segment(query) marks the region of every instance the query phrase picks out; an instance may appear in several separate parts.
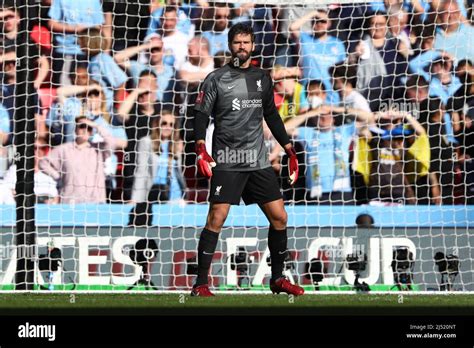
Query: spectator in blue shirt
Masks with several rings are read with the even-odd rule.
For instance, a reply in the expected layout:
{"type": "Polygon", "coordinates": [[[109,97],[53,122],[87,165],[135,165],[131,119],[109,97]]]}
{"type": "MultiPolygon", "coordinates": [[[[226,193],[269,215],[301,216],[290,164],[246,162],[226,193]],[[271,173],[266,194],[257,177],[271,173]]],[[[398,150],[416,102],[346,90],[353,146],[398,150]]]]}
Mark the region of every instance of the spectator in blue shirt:
{"type": "Polygon", "coordinates": [[[414,51],[414,55],[410,57],[409,65],[409,69],[411,73],[422,76],[428,81],[431,79],[429,71],[429,67],[432,61],[436,58],[440,56],[441,52],[434,49],[435,29],[435,25],[427,25],[420,31],[417,37],[417,47],[414,51]]]}
{"type": "Polygon", "coordinates": [[[90,76],[90,78],[98,82],[102,87],[107,99],[107,107],[109,112],[113,111],[114,103],[118,103],[123,100],[125,91],[125,85],[128,79],[126,73],[121,69],[110,55],[105,52],[107,44],[99,29],[92,28],[87,30],[83,34],[80,39],[80,44],[88,59],[89,63],[88,69],[90,76]]]}
{"type": "Polygon", "coordinates": [[[75,62],[71,67],[69,75],[72,85],[64,86],[57,89],[56,102],[52,104],[46,119],[46,125],[49,129],[50,135],[50,141],[53,146],[64,142],[73,141],[74,133],[75,118],[81,114],[82,101],[80,96],[84,96],[89,90],[97,88],[98,84],[91,84],[88,69],[88,64],[85,62],[75,62]]]}
{"type": "MultiPolygon", "coordinates": [[[[181,1],[167,1],[167,6],[178,6],[177,16],[178,20],[177,22],[176,29],[191,38],[194,36],[195,29],[195,25],[190,21],[191,13],[194,4],[186,3],[181,4],[181,1]]],[[[161,6],[152,11],[148,29],[146,34],[147,36],[154,33],[158,33],[162,27],[162,20],[164,8],[165,7],[161,6]]]]}
{"type": "Polygon", "coordinates": [[[448,102],[448,101],[462,85],[458,77],[454,74],[453,69],[453,63],[451,58],[448,54],[443,54],[434,59],[431,64],[431,74],[432,74],[429,88],[430,92],[430,96],[439,97],[445,106],[448,102]]]}
{"type": "MultiPolygon", "coordinates": [[[[375,13],[379,12],[390,13],[391,8],[401,6],[405,11],[416,14],[420,15],[422,21],[424,22],[428,19],[430,14],[440,6],[440,3],[444,0],[405,0],[401,1],[397,0],[389,0],[379,1],[375,0],[370,2],[370,10],[375,13]]],[[[464,4],[464,0],[453,0],[456,1],[460,9],[463,16],[467,18],[467,12],[466,8],[464,4]]]]}
{"type": "Polygon", "coordinates": [[[310,80],[321,80],[325,85],[327,93],[327,102],[334,105],[339,104],[339,96],[333,89],[331,83],[331,78],[329,72],[329,68],[337,63],[345,60],[347,56],[345,47],[342,41],[328,34],[331,24],[327,13],[323,11],[317,10],[311,12],[297,20],[290,25],[290,30],[294,38],[298,39],[300,44],[300,52],[302,59],[303,76],[305,84],[310,80]],[[307,33],[300,30],[303,24],[309,20],[313,20],[313,33],[307,33]]]}
{"type": "Polygon", "coordinates": [[[51,5],[49,12],[50,21],[49,26],[54,35],[53,64],[53,84],[56,86],[69,84],[67,77],[70,62],[71,62],[83,57],[83,53],[78,43],[78,34],[87,28],[98,27],[104,23],[104,17],[100,0],[54,0],[51,5]]]}
{"type": "Polygon", "coordinates": [[[80,116],[85,116],[100,125],[108,129],[112,136],[116,138],[112,148],[114,149],[124,149],[127,144],[127,138],[124,130],[122,126],[118,127],[112,126],[113,118],[108,111],[105,95],[101,86],[96,81],[91,81],[91,84],[86,86],[75,86],[71,87],[78,93],[65,97],[62,95],[58,97],[59,101],[52,108],[48,117],[48,125],[55,144],[59,144],[65,142],[70,142],[74,140],[75,123],[75,119],[80,116]]]}
{"type": "Polygon", "coordinates": [[[209,42],[211,50],[210,55],[215,56],[217,52],[222,51],[228,52],[228,44],[227,42],[228,28],[231,11],[227,4],[223,3],[216,3],[214,8],[214,12],[213,16],[214,20],[214,23],[210,29],[202,33],[202,37],[206,38],[209,42]]]}
{"type": "Polygon", "coordinates": [[[438,50],[445,51],[452,55],[457,61],[464,59],[472,59],[474,56],[474,28],[468,22],[463,19],[459,6],[456,2],[447,0],[442,2],[437,18],[439,22],[440,27],[436,36],[434,48],[438,50]]]}
{"type": "Polygon", "coordinates": [[[426,20],[431,9],[430,2],[432,1],[422,0],[405,0],[401,1],[395,0],[396,1],[387,0],[383,1],[371,1],[369,10],[373,13],[390,13],[393,8],[401,8],[406,12],[415,14],[420,15],[422,21],[426,20]]]}
{"type": "Polygon", "coordinates": [[[176,72],[173,66],[173,62],[167,65],[167,60],[170,56],[165,56],[163,46],[163,41],[159,35],[156,34],[148,36],[144,44],[126,49],[115,54],[114,59],[119,65],[128,70],[132,78],[135,85],[137,85],[142,71],[152,70],[156,77],[157,86],[156,93],[157,100],[163,103],[172,103],[174,99],[174,94],[176,91],[176,72]],[[143,54],[144,62],[137,60],[133,60],[130,58],[143,54]]]}
{"type": "Polygon", "coordinates": [[[354,137],[357,133],[359,125],[364,126],[374,121],[372,113],[347,108],[348,113],[356,116],[357,122],[335,126],[333,112],[344,112],[344,108],[337,107],[322,106],[307,113],[291,119],[285,123],[287,133],[303,144],[306,152],[306,181],[307,191],[306,198],[308,202],[323,204],[355,204],[350,179],[349,149],[354,137]],[[300,126],[312,118],[317,118],[316,127],[300,126]]]}

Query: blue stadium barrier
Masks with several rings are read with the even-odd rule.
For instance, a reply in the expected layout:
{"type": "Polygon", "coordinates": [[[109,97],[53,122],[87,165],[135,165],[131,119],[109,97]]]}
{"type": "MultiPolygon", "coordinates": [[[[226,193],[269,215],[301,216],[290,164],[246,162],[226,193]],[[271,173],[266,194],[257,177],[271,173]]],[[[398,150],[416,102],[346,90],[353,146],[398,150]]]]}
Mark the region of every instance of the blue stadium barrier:
{"type": "MultiPolygon", "coordinates": [[[[317,226],[347,227],[354,226],[357,215],[367,213],[374,217],[375,225],[381,227],[459,227],[464,228],[474,226],[474,206],[453,205],[449,206],[390,206],[386,207],[370,206],[321,206],[307,205],[305,206],[286,206],[289,218],[288,225],[294,227],[317,226]]],[[[51,205],[37,204],[35,213],[37,226],[127,226],[131,205],[109,204],[51,205]]],[[[207,204],[190,204],[183,206],[167,204],[153,206],[153,224],[159,226],[179,226],[188,227],[204,225],[208,208],[207,204]]],[[[246,206],[233,206],[225,225],[229,227],[246,226],[264,227],[268,225],[267,220],[256,205],[246,206]]],[[[16,226],[15,205],[0,205],[0,226],[16,226]]]]}

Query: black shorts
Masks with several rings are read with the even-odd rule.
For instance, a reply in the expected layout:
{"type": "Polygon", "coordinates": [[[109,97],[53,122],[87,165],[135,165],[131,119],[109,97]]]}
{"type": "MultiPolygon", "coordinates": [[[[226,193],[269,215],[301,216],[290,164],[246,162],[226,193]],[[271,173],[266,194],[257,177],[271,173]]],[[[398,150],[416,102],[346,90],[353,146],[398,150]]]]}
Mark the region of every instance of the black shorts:
{"type": "Polygon", "coordinates": [[[234,205],[239,205],[241,197],[246,205],[255,203],[262,204],[283,198],[282,197],[278,181],[274,170],[270,167],[253,171],[244,171],[240,172],[234,171],[214,171],[211,180],[211,186],[209,194],[209,201],[215,203],[228,203],[234,205]]]}

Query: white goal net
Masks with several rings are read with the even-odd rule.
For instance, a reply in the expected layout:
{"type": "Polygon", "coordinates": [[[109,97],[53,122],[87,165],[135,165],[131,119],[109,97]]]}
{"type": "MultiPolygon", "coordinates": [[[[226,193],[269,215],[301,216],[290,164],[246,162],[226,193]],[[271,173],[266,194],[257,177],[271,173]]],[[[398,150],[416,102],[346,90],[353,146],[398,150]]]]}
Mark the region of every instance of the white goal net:
{"type": "MultiPolygon", "coordinates": [[[[287,156],[264,124],[264,135],[270,161],[279,179],[288,215],[288,250],[284,274],[310,291],[474,291],[473,225],[474,221],[474,24],[473,0],[300,1],[210,2],[203,0],[56,0],[16,1],[0,0],[0,55],[1,75],[0,114],[0,291],[18,289],[17,259],[25,257],[32,262],[34,275],[28,288],[38,290],[190,290],[197,272],[197,241],[207,218],[209,182],[197,172],[194,137],[194,104],[206,75],[230,62],[227,32],[237,22],[251,25],[256,36],[252,64],[267,71],[273,79],[274,102],[298,154],[300,177],[293,187],[288,184],[287,156]],[[23,256],[16,235],[20,227],[34,222],[32,251],[23,256]],[[32,218],[22,217],[16,205],[25,192],[36,201],[32,218]],[[27,192],[28,180],[17,182],[24,169],[34,175],[34,196],[27,192]],[[34,132],[34,154],[18,150],[20,136],[29,147],[34,132]],[[34,131],[24,109],[18,110],[20,97],[34,119],[34,131]],[[18,93],[25,78],[30,78],[30,92],[18,93]],[[27,54],[19,48],[27,42],[29,46],[27,54]]],[[[267,245],[268,222],[258,206],[233,206],[221,234],[210,273],[212,290],[268,290],[270,260],[267,245]]],[[[211,147],[213,120],[208,127],[207,146],[211,147]]]]}

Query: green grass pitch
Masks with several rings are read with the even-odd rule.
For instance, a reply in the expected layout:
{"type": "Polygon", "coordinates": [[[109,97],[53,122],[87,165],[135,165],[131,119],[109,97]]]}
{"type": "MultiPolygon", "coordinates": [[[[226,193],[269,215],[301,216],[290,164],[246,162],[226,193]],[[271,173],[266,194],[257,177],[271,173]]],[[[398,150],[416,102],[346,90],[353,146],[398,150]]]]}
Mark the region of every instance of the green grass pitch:
{"type": "Polygon", "coordinates": [[[309,294],[296,298],[285,295],[255,294],[236,295],[232,294],[219,294],[212,298],[199,298],[191,297],[187,294],[144,294],[136,293],[126,294],[122,293],[114,294],[83,294],[79,293],[67,294],[23,293],[15,294],[0,294],[0,310],[28,309],[33,310],[65,309],[69,311],[88,308],[95,309],[154,310],[170,310],[174,309],[188,311],[203,309],[218,309],[229,308],[253,310],[264,310],[274,308],[282,310],[289,310],[310,309],[316,312],[322,308],[342,308],[351,309],[360,314],[360,309],[375,309],[379,308],[401,310],[408,308],[429,309],[457,309],[461,309],[467,312],[474,312],[474,294],[441,295],[357,294],[341,294],[337,295],[327,294],[309,294]]]}

